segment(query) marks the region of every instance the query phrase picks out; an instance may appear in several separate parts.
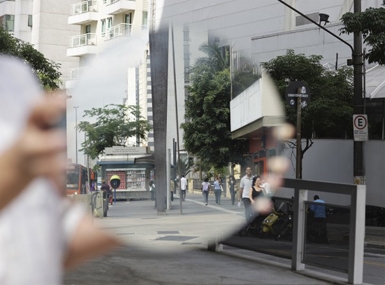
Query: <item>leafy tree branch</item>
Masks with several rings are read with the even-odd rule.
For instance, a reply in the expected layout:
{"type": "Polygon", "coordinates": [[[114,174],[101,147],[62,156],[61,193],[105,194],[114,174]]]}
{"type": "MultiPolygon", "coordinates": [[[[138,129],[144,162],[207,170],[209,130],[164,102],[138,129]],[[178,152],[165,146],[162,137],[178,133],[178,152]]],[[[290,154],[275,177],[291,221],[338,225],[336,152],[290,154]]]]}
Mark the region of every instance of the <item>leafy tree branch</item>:
{"type": "Polygon", "coordinates": [[[82,144],[82,151],[93,159],[97,158],[102,153],[106,147],[121,146],[127,146],[129,138],[145,139],[147,132],[151,129],[148,121],[143,119],[140,114],[140,110],[138,106],[129,106],[117,104],[106,105],[104,108],[93,108],[90,110],[86,110],[83,117],[91,118],[94,123],[87,121],[81,121],[78,125],[78,130],[82,131],[86,133],[86,139],[82,144]]]}

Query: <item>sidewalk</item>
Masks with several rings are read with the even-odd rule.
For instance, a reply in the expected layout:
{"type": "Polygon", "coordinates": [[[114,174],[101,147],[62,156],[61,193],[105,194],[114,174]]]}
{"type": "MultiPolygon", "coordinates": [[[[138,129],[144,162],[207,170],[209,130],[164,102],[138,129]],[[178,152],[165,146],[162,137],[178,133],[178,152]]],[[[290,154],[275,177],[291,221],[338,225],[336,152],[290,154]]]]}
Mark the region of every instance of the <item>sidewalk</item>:
{"type": "Polygon", "coordinates": [[[372,248],[385,249],[385,227],[366,227],[365,232],[365,244],[364,242],[365,247],[372,248]]]}
{"type": "MultiPolygon", "coordinates": [[[[289,264],[274,262],[260,255],[232,248],[224,247],[224,251],[212,252],[207,250],[208,242],[218,236],[225,236],[239,226],[244,220],[243,209],[231,204],[225,197],[221,206],[212,205],[213,197],[209,198],[209,205],[205,206],[201,195],[188,194],[186,201],[182,206],[182,215],[179,207],[180,199],[175,199],[170,210],[164,215],[158,215],[154,208],[154,201],[142,201],[120,202],[113,205],[108,212],[108,218],[94,220],[97,224],[126,241],[127,246],[122,248],[88,264],[65,276],[64,285],[97,284],[228,284],[345,284],[344,279],[332,278],[324,274],[303,275],[310,274],[306,271],[301,274],[292,271],[289,264]]],[[[367,237],[366,244],[374,244],[374,239],[367,237]]],[[[379,239],[376,231],[371,229],[370,234],[379,239]]]]}

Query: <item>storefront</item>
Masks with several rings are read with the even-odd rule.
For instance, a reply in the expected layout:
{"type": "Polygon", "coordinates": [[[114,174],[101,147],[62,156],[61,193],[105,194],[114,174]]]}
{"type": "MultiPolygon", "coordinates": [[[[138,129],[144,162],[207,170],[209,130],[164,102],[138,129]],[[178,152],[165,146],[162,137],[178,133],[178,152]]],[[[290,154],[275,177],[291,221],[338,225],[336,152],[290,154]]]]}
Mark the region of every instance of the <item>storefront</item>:
{"type": "Polygon", "coordinates": [[[101,173],[102,179],[104,179],[108,184],[112,175],[118,175],[121,181],[120,185],[116,190],[116,199],[150,199],[149,185],[150,181],[154,179],[155,174],[154,170],[155,168],[152,154],[149,154],[147,148],[120,147],[110,148],[106,150],[106,155],[101,157],[97,164],[101,166],[101,173]]]}

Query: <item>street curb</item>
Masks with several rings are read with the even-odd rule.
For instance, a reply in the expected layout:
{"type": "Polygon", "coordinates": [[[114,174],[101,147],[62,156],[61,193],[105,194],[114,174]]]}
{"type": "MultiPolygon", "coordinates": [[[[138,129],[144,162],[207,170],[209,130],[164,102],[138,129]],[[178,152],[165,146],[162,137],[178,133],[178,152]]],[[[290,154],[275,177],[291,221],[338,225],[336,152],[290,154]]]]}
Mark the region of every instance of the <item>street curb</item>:
{"type": "Polygon", "coordinates": [[[284,270],[289,270],[296,274],[304,276],[317,280],[327,283],[330,283],[334,285],[343,285],[347,284],[347,279],[343,278],[324,273],[317,272],[313,270],[306,269],[299,271],[292,271],[291,269],[291,265],[289,265],[275,261],[270,260],[266,260],[260,257],[250,256],[240,253],[229,252],[225,250],[220,251],[219,253],[254,262],[256,262],[270,266],[274,266],[274,267],[283,269],[284,270]]]}
{"type": "Polygon", "coordinates": [[[364,247],[367,248],[381,249],[385,249],[385,245],[375,244],[368,243],[364,243],[364,247]]]}

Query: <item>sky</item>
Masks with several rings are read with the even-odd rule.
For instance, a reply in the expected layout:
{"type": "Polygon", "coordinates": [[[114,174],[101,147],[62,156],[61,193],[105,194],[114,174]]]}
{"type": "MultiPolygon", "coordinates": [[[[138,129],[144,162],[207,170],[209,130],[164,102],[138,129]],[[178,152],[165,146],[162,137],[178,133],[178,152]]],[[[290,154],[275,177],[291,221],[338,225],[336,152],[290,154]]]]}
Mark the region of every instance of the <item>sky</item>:
{"type": "MultiPolygon", "coordinates": [[[[106,42],[104,49],[89,62],[77,81],[74,88],[66,93],[72,97],[67,100],[67,133],[68,157],[72,162],[76,162],[76,141],[77,139],[78,150],[82,148],[81,145],[84,140],[84,132],[78,133],[76,138],[75,125],[81,121],[91,120],[83,117],[85,110],[102,107],[109,104],[123,104],[126,97],[127,99],[127,69],[131,67],[135,67],[139,65],[144,57],[145,48],[148,41],[148,35],[143,35],[143,38],[133,37],[123,37],[114,39],[106,42]]],[[[78,163],[85,165],[86,160],[83,153],[79,151],[78,152],[78,163]]]]}

